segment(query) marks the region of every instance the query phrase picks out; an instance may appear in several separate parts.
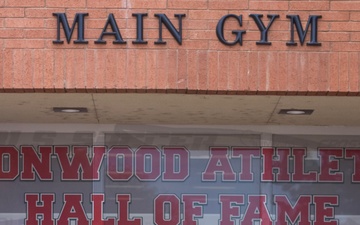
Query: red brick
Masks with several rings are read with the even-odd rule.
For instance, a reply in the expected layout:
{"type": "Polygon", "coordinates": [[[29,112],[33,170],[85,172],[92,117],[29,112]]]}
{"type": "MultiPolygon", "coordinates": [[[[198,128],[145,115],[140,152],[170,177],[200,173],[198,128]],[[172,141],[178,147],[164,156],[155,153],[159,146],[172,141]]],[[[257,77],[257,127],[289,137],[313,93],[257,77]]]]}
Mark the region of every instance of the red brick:
{"type": "Polygon", "coordinates": [[[3,78],[4,70],[3,72],[4,62],[4,57],[5,59],[4,52],[5,52],[2,48],[0,51],[0,91],[2,90],[3,84],[3,78]]]}
{"type": "Polygon", "coordinates": [[[359,90],[359,64],[360,66],[359,59],[359,53],[357,52],[352,52],[350,53],[349,54],[349,91],[354,92],[358,92],[359,90]]]}
{"type": "Polygon", "coordinates": [[[346,93],[349,89],[349,56],[347,52],[340,52],[339,55],[339,91],[346,91],[346,93]]]}
{"type": "Polygon", "coordinates": [[[127,57],[127,51],[123,49],[118,49],[116,50],[117,54],[117,58],[116,59],[117,63],[116,82],[116,87],[119,88],[124,89],[127,87],[126,78],[127,57]]]}
{"type": "Polygon", "coordinates": [[[177,88],[177,84],[178,78],[177,80],[178,70],[178,51],[173,49],[166,51],[168,52],[167,57],[168,55],[167,63],[168,61],[168,86],[169,84],[168,89],[169,89],[173,90],[177,88]]]}
{"type": "Polygon", "coordinates": [[[167,7],[169,9],[186,9],[184,10],[193,9],[206,9],[208,6],[208,1],[206,0],[188,0],[176,1],[170,0],[169,2],[168,0],[167,7]]]}
{"type": "Polygon", "coordinates": [[[131,87],[135,87],[136,81],[135,75],[136,73],[136,53],[134,49],[128,49],[127,52],[127,57],[126,72],[126,76],[127,88],[131,87]]]}
{"type": "MultiPolygon", "coordinates": [[[[146,12],[148,12],[148,17],[146,17],[146,21],[144,20],[145,22],[148,21],[152,20],[157,22],[158,25],[159,21],[159,20],[156,16],[155,18],[155,14],[165,14],[174,25],[176,28],[179,20],[179,18],[174,15],[177,14],[186,14],[184,15],[186,16],[182,17],[182,21],[185,21],[189,19],[188,16],[187,11],[181,10],[182,9],[176,10],[178,9],[168,10],[165,11],[161,9],[150,9],[146,12]]],[[[135,18],[134,16],[134,20],[135,22],[135,18]]],[[[158,27],[157,25],[156,27],[158,27]]]]}
{"type": "Polygon", "coordinates": [[[65,72],[64,87],[67,89],[75,89],[76,85],[75,76],[76,76],[75,63],[76,65],[75,59],[76,61],[75,53],[76,49],[66,49],[65,54],[65,58],[66,62],[65,65],[65,72]]]}
{"type": "MultiPolygon", "coordinates": [[[[89,45],[92,45],[94,41],[98,40],[100,36],[101,32],[102,29],[92,29],[84,28],[86,29],[85,34],[85,38],[89,43],[89,45]]],[[[104,36],[103,40],[107,41],[107,43],[112,45],[112,41],[115,40],[113,36],[107,36],[109,37],[104,36]]],[[[73,33],[72,41],[76,39],[77,32],[76,34],[76,31],[74,35],[73,33]]],[[[54,35],[56,32],[54,29],[52,32],[53,39],[55,39],[55,37],[54,35]]],[[[62,38],[63,41],[66,42],[65,38],[62,38]]],[[[46,30],[51,30],[49,29],[48,29],[46,30]]]]}
{"type": "Polygon", "coordinates": [[[24,1],[16,0],[6,0],[5,2],[5,6],[8,7],[43,7],[45,2],[44,0],[28,0],[24,1]]]}
{"type": "MultiPolygon", "coordinates": [[[[285,31],[290,33],[289,29],[290,25],[290,24],[289,20],[279,20],[275,19],[275,20],[271,26],[269,32],[270,34],[272,30],[273,31],[285,31]]],[[[248,25],[247,30],[254,31],[259,31],[259,30],[256,24],[253,20],[250,20],[249,23],[249,27],[248,25]]],[[[269,21],[267,18],[263,18],[262,20],[264,24],[264,25],[268,26],[269,21]]],[[[303,18],[302,21],[304,20],[303,18]]]]}
{"type": "Polygon", "coordinates": [[[219,53],[216,51],[210,51],[208,56],[209,58],[208,66],[209,64],[208,73],[208,90],[218,90],[219,71],[219,53]]]}
{"type": "MultiPolygon", "coordinates": [[[[18,83],[23,90],[43,91],[44,86],[48,92],[55,84],[58,91],[63,91],[65,81],[69,91],[93,90],[97,87],[100,92],[114,91],[121,92],[128,88],[130,92],[169,92],[168,89],[174,92],[189,93],[214,93],[263,94],[288,92],[303,95],[309,90],[309,94],[322,95],[329,89],[333,93],[355,93],[359,86],[358,67],[360,44],[360,17],[353,9],[338,11],[324,11],[328,5],[346,4],[355,5],[352,1],[343,2],[313,1],[249,1],[250,7],[259,6],[248,11],[241,9],[247,2],[204,0],[188,2],[167,2],[170,11],[164,11],[164,1],[159,1],[149,8],[150,1],[125,1],[121,3],[111,0],[103,5],[93,2],[80,1],[79,5],[87,4],[85,11],[83,6],[75,7],[65,7],[61,5],[79,4],[70,1],[57,2],[49,0],[42,3],[59,5],[50,8],[23,6],[0,7],[0,27],[4,25],[10,29],[0,28],[0,47],[6,51],[14,50],[13,61],[24,61],[19,67],[12,66],[10,73],[14,74],[13,81],[7,80],[7,84],[18,83]],[[69,44],[55,45],[51,42],[56,36],[56,19],[52,16],[52,12],[66,12],[71,24],[75,13],[80,11],[90,12],[86,22],[86,38],[90,43],[86,45],[69,44]],[[304,26],[310,10],[312,15],[323,15],[319,22],[319,40],[323,45],[318,47],[302,45],[285,46],[290,36],[288,14],[300,14],[304,26]],[[154,41],[158,40],[158,22],[153,13],[166,13],[176,27],[178,22],[173,17],[173,13],[186,13],[183,26],[183,44],[179,45],[163,26],[166,45],[155,45],[154,41]],[[215,33],[216,26],[220,18],[229,13],[242,14],[244,19],[242,28],[236,21],[227,21],[225,34],[231,34],[232,30],[245,29],[244,45],[227,46],[219,42],[215,33]],[[112,44],[113,37],[106,37],[107,45],[97,45],[93,42],[99,37],[106,20],[107,14],[114,13],[124,38],[127,42],[126,46],[112,44]],[[255,45],[260,36],[256,23],[247,15],[251,13],[264,14],[263,21],[266,26],[268,22],[266,14],[275,13],[280,15],[270,29],[269,36],[272,46],[255,45]],[[136,35],[136,19],[130,15],[135,12],[148,12],[149,16],[145,18],[145,38],[149,43],[145,45],[131,44],[136,35]],[[127,8],[121,8],[124,4],[129,4],[127,8]],[[64,55],[64,51],[74,53],[64,55]],[[336,55],[341,51],[341,57],[336,55]],[[195,7],[189,8],[190,3],[195,7]]],[[[32,4],[37,1],[31,1],[23,4],[32,4]]],[[[5,74],[1,65],[0,74],[5,74]]],[[[234,36],[226,36],[230,40],[234,36]]]]}
{"type": "Polygon", "coordinates": [[[348,14],[350,14],[350,18],[347,20],[354,21],[360,21],[360,16],[358,12],[356,11],[352,11],[348,14]]]}
{"type": "Polygon", "coordinates": [[[269,59],[268,63],[269,69],[268,67],[269,78],[267,87],[266,91],[272,90],[270,91],[278,90],[278,66],[280,63],[278,60],[278,55],[276,51],[275,51],[268,52],[269,56],[268,54],[269,59]]]}
{"type": "Polygon", "coordinates": [[[258,70],[259,63],[258,52],[249,52],[249,59],[248,76],[248,90],[251,91],[257,91],[258,89],[258,83],[259,79],[258,70]]]}
{"type": "Polygon", "coordinates": [[[231,10],[235,8],[236,9],[241,10],[248,9],[248,1],[229,0],[224,0],[220,1],[216,0],[209,0],[208,5],[209,3],[209,9],[216,9],[214,10],[223,9],[227,9],[231,10]]]}
{"type": "Polygon", "coordinates": [[[33,87],[36,88],[41,89],[44,87],[43,78],[44,78],[43,71],[44,59],[43,50],[41,49],[34,49],[32,55],[33,53],[33,87]]]}
{"type": "Polygon", "coordinates": [[[167,0],[159,0],[153,1],[155,0],[130,0],[132,1],[127,1],[127,8],[140,9],[165,9],[167,6],[167,0]]]}
{"type": "Polygon", "coordinates": [[[252,10],[274,10],[278,11],[287,10],[289,9],[289,5],[288,1],[250,1],[249,4],[249,9],[252,10]]]}
{"type": "Polygon", "coordinates": [[[326,91],[328,88],[329,84],[328,84],[329,66],[329,54],[327,53],[319,53],[319,59],[318,78],[318,91],[326,91]]]}
{"type": "Polygon", "coordinates": [[[208,42],[200,40],[183,40],[182,45],[179,46],[177,42],[174,41],[170,42],[170,40],[167,44],[167,47],[170,48],[188,49],[196,49],[201,50],[210,48],[209,47],[208,42]]]}
{"type": "Polygon", "coordinates": [[[6,19],[5,20],[5,25],[6,27],[31,28],[44,28],[45,26],[45,24],[44,19],[38,19],[20,18],[8,18],[6,19]]]}
{"type": "Polygon", "coordinates": [[[4,52],[3,64],[3,68],[2,87],[5,88],[12,88],[13,86],[13,64],[14,66],[13,51],[15,50],[10,49],[6,49],[4,52]]]}
{"type": "Polygon", "coordinates": [[[126,8],[126,1],[112,0],[109,0],[105,1],[87,1],[86,6],[90,8],[117,8],[115,9],[122,8],[126,8]]]}
{"type": "MultiPolygon", "coordinates": [[[[153,14],[149,14],[148,12],[148,16],[143,18],[143,25],[145,29],[155,29],[157,30],[159,26],[159,21],[153,14]]],[[[137,22],[135,16],[134,18],[131,14],[126,17],[122,18],[126,20],[126,25],[127,29],[134,29],[134,31],[137,27],[137,22]]],[[[169,19],[178,30],[178,20],[172,16],[168,15],[169,19]]],[[[141,12],[136,12],[136,9],[134,13],[143,13],[141,12]]],[[[167,27],[163,26],[163,29],[166,30],[166,28],[167,27]]]]}
{"type": "Polygon", "coordinates": [[[78,1],[66,0],[59,1],[57,0],[46,0],[46,7],[50,8],[53,7],[72,7],[70,8],[79,7],[86,7],[86,0],[76,0],[78,1]]]}
{"type": "Polygon", "coordinates": [[[96,58],[96,60],[95,65],[96,63],[95,72],[95,86],[96,90],[100,90],[105,88],[105,83],[104,68],[106,68],[106,50],[102,49],[95,52],[96,58]]]}
{"type": "Polygon", "coordinates": [[[61,12],[61,13],[65,12],[60,9],[52,8],[26,8],[25,11],[25,17],[30,18],[51,18],[55,20],[56,20],[56,17],[53,17],[52,13],[57,13],[61,12]]]}
{"type": "Polygon", "coordinates": [[[64,88],[65,72],[65,50],[61,49],[57,50],[56,51],[54,65],[54,85],[56,89],[60,89],[64,88]]]}
{"type": "Polygon", "coordinates": [[[33,63],[34,61],[32,51],[33,53],[33,50],[29,50],[27,49],[25,50],[24,51],[23,64],[24,72],[21,86],[26,90],[27,89],[32,90],[33,88],[33,63]]]}
{"type": "Polygon", "coordinates": [[[48,29],[27,29],[23,31],[26,39],[47,39],[46,42],[49,43],[53,44],[52,41],[56,39],[56,30],[48,29]]]}
{"type": "MultiPolygon", "coordinates": [[[[152,9],[137,9],[127,8],[125,9],[119,9],[114,12],[114,10],[112,9],[107,9],[107,12],[110,13],[114,13],[115,16],[121,18],[126,18],[131,20],[136,21],[136,17],[132,15],[135,13],[148,13],[148,14],[149,15],[144,17],[144,22],[150,19],[156,19],[154,16],[154,15],[149,14],[150,10],[152,9]]],[[[163,11],[162,11],[163,13],[165,12],[163,11]]]]}
{"type": "Polygon", "coordinates": [[[320,64],[319,53],[312,53],[312,52],[308,54],[309,58],[309,62],[308,79],[308,91],[312,92],[316,92],[319,91],[319,86],[318,88],[319,82],[319,74],[320,64]]]}
{"type": "Polygon", "coordinates": [[[197,90],[198,88],[198,63],[197,51],[195,50],[190,50],[188,51],[187,60],[187,88],[191,90],[197,90]]]}
{"type": "MultiPolygon", "coordinates": [[[[97,31],[97,36],[100,37],[101,32],[105,25],[106,21],[106,19],[89,19],[85,22],[86,24],[86,28],[91,29],[99,29],[98,33],[97,31]]],[[[126,27],[126,20],[124,19],[116,19],[116,22],[120,31],[121,34],[123,28],[124,30],[126,27]]],[[[108,37],[110,37],[109,35],[108,37]]]]}
{"type": "Polygon", "coordinates": [[[335,52],[334,53],[330,53],[329,64],[329,76],[328,74],[329,80],[329,91],[332,92],[337,92],[339,89],[339,53],[335,52]]]}
{"type": "Polygon", "coordinates": [[[304,10],[308,11],[321,10],[329,10],[330,6],[329,2],[327,1],[291,1],[290,4],[290,10],[304,10]]]}
{"type": "Polygon", "coordinates": [[[218,84],[218,90],[228,90],[228,86],[229,80],[228,82],[229,70],[229,52],[224,51],[220,51],[219,54],[219,65],[218,84]]]}
{"type": "MultiPolygon", "coordinates": [[[[44,28],[46,29],[57,29],[57,22],[55,16],[54,18],[50,18],[50,17],[46,19],[44,19],[45,26],[44,24],[44,28]]],[[[69,20],[69,26],[71,22],[69,20]]],[[[86,25],[86,22],[85,23],[86,25]]]]}
{"type": "MultiPolygon", "coordinates": [[[[104,57],[101,60],[101,64],[97,65],[99,69],[102,65],[103,67],[102,72],[99,71],[101,70],[97,70],[96,76],[97,80],[102,84],[98,86],[100,89],[103,88],[113,89],[115,86],[115,81],[114,83],[115,78],[116,66],[116,59],[115,50],[111,49],[105,49],[100,52],[102,52],[100,57],[104,57]]],[[[78,80],[78,82],[81,82],[81,80],[78,80]]]]}
{"type": "MultiPolygon", "coordinates": [[[[85,80],[86,76],[85,71],[86,60],[85,51],[82,49],[76,49],[74,52],[74,68],[75,72],[73,78],[74,76],[74,84],[75,88],[85,89],[85,80]]],[[[111,66],[107,65],[107,68],[111,66]]]]}
{"type": "Polygon", "coordinates": [[[346,42],[350,41],[350,35],[352,35],[355,33],[343,32],[319,32],[318,35],[318,41],[321,42],[346,42]]]}
{"type": "Polygon", "coordinates": [[[53,90],[54,86],[54,65],[55,55],[54,57],[55,52],[52,50],[44,50],[44,67],[43,65],[44,73],[44,79],[43,77],[44,83],[44,88],[49,90],[53,90]]]}
{"type": "Polygon", "coordinates": [[[21,83],[22,79],[23,71],[23,63],[22,65],[23,59],[23,50],[19,49],[15,49],[13,52],[13,57],[15,64],[13,67],[13,88],[16,88],[21,89],[22,87],[21,83]]]}
{"type": "Polygon", "coordinates": [[[189,33],[189,39],[198,40],[206,40],[210,39],[215,40],[217,39],[215,31],[211,30],[190,30],[192,31],[187,31],[188,35],[189,33]]]}
{"type": "Polygon", "coordinates": [[[168,70],[175,70],[176,68],[177,67],[173,68],[169,67],[168,60],[168,51],[166,50],[164,51],[158,51],[157,56],[157,82],[156,87],[164,90],[168,88],[168,70]]]}
{"type": "Polygon", "coordinates": [[[258,69],[258,88],[257,90],[261,91],[265,91],[268,89],[269,81],[269,75],[268,71],[270,64],[269,66],[268,57],[268,53],[267,51],[263,51],[258,53],[258,62],[259,60],[258,69]]]}
{"type": "Polygon", "coordinates": [[[355,41],[356,42],[360,41],[360,32],[352,32],[347,34],[350,36],[349,40],[351,41],[355,41]]]}
{"type": "Polygon", "coordinates": [[[287,64],[288,68],[287,79],[287,85],[286,90],[289,91],[297,91],[299,86],[300,77],[299,76],[297,73],[298,65],[298,53],[294,52],[288,52],[288,60],[287,64]]]}
{"type": "Polygon", "coordinates": [[[278,68],[278,90],[282,91],[286,91],[287,89],[288,78],[287,76],[289,68],[288,66],[289,62],[288,63],[289,57],[289,56],[288,52],[278,52],[278,63],[279,61],[278,68]]]}
{"type": "Polygon", "coordinates": [[[209,68],[208,61],[208,51],[204,50],[199,50],[201,51],[198,51],[198,87],[199,91],[200,89],[205,91],[207,90],[208,82],[208,66],[209,68]]]}
{"type": "MultiPolygon", "coordinates": [[[[147,76],[151,73],[153,73],[153,78],[157,77],[156,76],[156,70],[155,72],[156,66],[152,69],[154,70],[149,71],[147,67],[147,59],[148,61],[147,51],[144,49],[137,49],[136,52],[136,74],[134,74],[135,79],[136,77],[136,82],[135,87],[139,89],[146,89],[147,87],[147,76]]],[[[149,60],[156,63],[156,55],[155,53],[155,58],[149,60]]],[[[155,87],[155,82],[153,87],[154,89],[155,87]]]]}
{"type": "Polygon", "coordinates": [[[227,11],[225,10],[189,10],[189,16],[185,18],[187,18],[189,20],[199,20],[197,19],[204,20],[213,20],[217,21],[227,14],[227,11]]]}
{"type": "Polygon", "coordinates": [[[333,31],[360,31],[360,22],[332,22],[330,25],[330,29],[333,31]]]}
{"type": "Polygon", "coordinates": [[[338,11],[341,10],[358,11],[358,10],[360,6],[360,2],[358,1],[331,1],[330,4],[330,10],[338,11]]]}
{"type": "Polygon", "coordinates": [[[0,38],[9,39],[14,38],[18,39],[16,38],[23,38],[24,36],[24,31],[21,29],[15,29],[10,28],[6,29],[0,29],[0,38]]]}
{"type": "Polygon", "coordinates": [[[239,52],[235,51],[231,51],[230,53],[229,51],[229,58],[228,85],[228,90],[237,91],[239,87],[239,66],[240,56],[239,52]]]}
{"type": "Polygon", "coordinates": [[[237,50],[238,51],[246,49],[247,51],[247,49],[242,46],[238,45],[230,46],[222,44],[220,41],[216,40],[212,41],[213,40],[209,41],[208,42],[208,49],[216,51],[216,50],[221,51],[221,50],[228,51],[233,51],[237,50]]]}
{"type": "Polygon", "coordinates": [[[183,28],[186,28],[186,30],[205,30],[209,29],[213,30],[215,31],[212,26],[210,29],[210,23],[210,22],[206,20],[184,20],[183,23],[183,28]]]}
{"type": "Polygon", "coordinates": [[[291,69],[296,71],[297,69],[298,73],[298,78],[299,82],[298,87],[299,85],[298,90],[305,93],[309,90],[309,84],[310,86],[313,85],[309,82],[312,82],[313,79],[316,79],[316,77],[314,78],[309,77],[310,64],[312,59],[311,58],[312,54],[311,56],[308,52],[298,52],[297,54],[298,58],[298,62],[297,60],[298,65],[297,68],[289,68],[289,70],[291,69]]]}
{"type": "Polygon", "coordinates": [[[335,42],[331,43],[331,50],[332,52],[349,51],[359,51],[360,47],[360,42],[335,42]]]}
{"type": "MultiPolygon", "coordinates": [[[[281,41],[285,44],[288,40],[289,41],[290,34],[287,30],[287,32],[277,31],[273,31],[270,29],[268,33],[268,41],[271,42],[277,41],[281,41]]],[[[260,32],[258,31],[247,31],[245,35],[243,35],[243,41],[246,42],[256,42],[260,41],[260,32]]]]}
{"type": "Polygon", "coordinates": [[[26,48],[39,49],[43,49],[45,45],[45,41],[40,39],[41,40],[31,39],[27,39],[29,40],[23,39],[11,39],[13,40],[7,39],[9,40],[5,40],[5,48],[21,48],[28,49],[26,48]]]}
{"type": "Polygon", "coordinates": [[[148,50],[146,53],[146,85],[148,89],[156,89],[157,83],[157,57],[158,51],[156,50],[148,50]]]}
{"type": "MultiPolygon", "coordinates": [[[[337,11],[320,11],[318,12],[313,12],[310,14],[316,15],[320,15],[323,17],[319,20],[324,21],[348,21],[350,18],[350,14],[349,12],[337,11]]],[[[356,14],[352,12],[351,14],[356,14]]]]}
{"type": "Polygon", "coordinates": [[[0,17],[8,18],[9,17],[24,17],[24,9],[22,8],[0,8],[0,17]]]}
{"type": "Polygon", "coordinates": [[[238,81],[239,85],[239,89],[240,91],[244,91],[248,90],[248,83],[249,79],[248,75],[249,61],[249,52],[247,51],[240,51],[239,54],[239,61],[238,59],[239,67],[239,77],[238,81]]]}
{"type": "Polygon", "coordinates": [[[90,90],[96,87],[95,78],[96,59],[96,55],[95,54],[96,50],[86,50],[85,54],[86,58],[85,74],[86,74],[85,84],[85,88],[89,90],[90,90]]]}

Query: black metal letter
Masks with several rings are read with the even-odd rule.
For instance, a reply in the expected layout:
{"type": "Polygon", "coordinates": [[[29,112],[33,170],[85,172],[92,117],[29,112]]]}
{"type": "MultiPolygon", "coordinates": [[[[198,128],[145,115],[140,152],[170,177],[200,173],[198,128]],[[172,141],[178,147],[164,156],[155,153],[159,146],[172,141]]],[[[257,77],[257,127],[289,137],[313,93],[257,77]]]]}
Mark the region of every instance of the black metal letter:
{"type": "Polygon", "coordinates": [[[179,22],[179,31],[177,31],[171,22],[165,14],[155,14],[155,16],[159,18],[159,37],[155,44],[166,44],[166,43],[162,38],[162,24],[164,24],[171,34],[180,45],[182,44],[182,17],[184,17],[187,15],[183,14],[175,14],[174,16],[178,18],[179,22]]]}
{"type": "Polygon", "coordinates": [[[114,35],[116,40],[112,42],[114,43],[112,44],[123,44],[127,43],[123,40],[121,35],[117,24],[113,14],[111,13],[110,13],[104,27],[100,36],[98,40],[94,42],[97,44],[106,44],[106,41],[103,40],[103,36],[106,35],[114,35]],[[110,32],[106,31],[108,26],[109,25],[110,25],[112,32],[110,32]]]}
{"type": "Polygon", "coordinates": [[[289,18],[291,23],[291,36],[290,41],[285,44],[288,45],[297,45],[297,44],[294,40],[294,25],[295,25],[298,35],[301,45],[305,42],[305,38],[309,28],[309,27],[311,23],[311,27],[310,42],[307,43],[307,45],[319,46],[322,44],[317,41],[317,23],[318,19],[322,17],[321,15],[310,15],[306,25],[305,32],[303,29],[300,19],[299,15],[287,15],[287,18],[289,18]]]}
{"type": "Polygon", "coordinates": [[[261,19],[264,16],[261,14],[250,14],[249,16],[254,19],[255,22],[261,34],[260,39],[261,40],[255,43],[258,45],[271,45],[271,42],[268,42],[268,31],[274,20],[280,16],[276,14],[270,14],[266,16],[270,19],[270,21],[267,27],[265,27],[261,19]]]}
{"type": "Polygon", "coordinates": [[[79,44],[86,44],[89,42],[85,40],[84,35],[84,17],[89,15],[87,14],[89,13],[77,13],[76,12],[75,17],[71,28],[70,29],[66,14],[64,13],[52,13],[54,14],[52,15],[57,17],[57,39],[52,42],[55,44],[63,44],[63,42],[60,38],[60,23],[62,26],[66,37],[67,43],[70,43],[73,32],[75,28],[75,25],[78,24],[77,31],[78,31],[78,35],[77,40],[74,40],[74,43],[79,44]]]}
{"type": "Polygon", "coordinates": [[[147,44],[147,41],[144,41],[143,38],[143,17],[149,15],[146,13],[133,13],[132,16],[135,16],[137,21],[137,35],[136,40],[131,43],[135,44],[147,44]]]}
{"type": "Polygon", "coordinates": [[[241,46],[242,44],[242,35],[247,32],[243,30],[235,30],[231,32],[234,34],[236,34],[236,37],[234,41],[232,42],[227,41],[224,37],[224,27],[225,21],[229,18],[234,18],[238,21],[240,26],[242,26],[242,15],[238,16],[233,14],[230,14],[223,16],[219,21],[217,25],[216,30],[217,37],[221,43],[225,44],[226,45],[234,45],[238,42],[241,46]]]}

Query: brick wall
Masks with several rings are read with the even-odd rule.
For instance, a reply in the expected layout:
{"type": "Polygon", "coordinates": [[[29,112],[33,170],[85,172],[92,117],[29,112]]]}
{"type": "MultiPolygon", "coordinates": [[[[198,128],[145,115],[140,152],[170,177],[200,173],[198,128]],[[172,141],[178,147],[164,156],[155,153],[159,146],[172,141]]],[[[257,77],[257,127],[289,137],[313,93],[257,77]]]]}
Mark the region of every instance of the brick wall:
{"type": "MultiPolygon", "coordinates": [[[[277,1],[241,0],[111,0],[104,1],[85,0],[0,0],[0,92],[151,92],[229,94],[278,94],[301,95],[359,95],[360,1],[334,1],[322,0],[318,1],[284,0],[277,1]],[[89,44],[76,44],[72,43],[55,44],[57,21],[52,13],[66,13],[70,26],[76,12],[85,12],[89,13],[85,20],[85,36],[89,44]],[[285,15],[295,14],[300,15],[304,28],[309,15],[321,15],[318,25],[318,40],[322,46],[308,46],[304,45],[290,46],[286,45],[290,38],[290,21],[285,15]],[[164,34],[165,45],[153,44],[158,38],[158,20],[153,14],[162,13],[166,14],[176,27],[178,23],[173,14],[187,14],[183,21],[183,40],[180,46],[164,27],[164,34]],[[242,27],[234,20],[229,19],[225,26],[225,35],[228,40],[234,39],[231,30],[247,30],[243,37],[243,45],[226,46],[218,40],[215,30],[219,19],[226,14],[244,15],[242,27]],[[112,36],[105,37],[107,44],[95,44],[101,33],[109,13],[113,13],[123,38],[128,44],[114,45],[112,36]],[[257,45],[260,35],[254,20],[248,16],[252,13],[263,14],[263,24],[268,25],[267,14],[280,14],[271,27],[268,36],[271,45],[257,45]],[[136,20],[131,13],[149,13],[144,19],[144,38],[149,44],[132,44],[136,37],[136,20]]],[[[296,32],[294,41],[299,41],[296,32]]],[[[73,35],[73,41],[77,35],[76,30],[73,35]]],[[[62,40],[65,34],[61,29],[62,40]]]]}

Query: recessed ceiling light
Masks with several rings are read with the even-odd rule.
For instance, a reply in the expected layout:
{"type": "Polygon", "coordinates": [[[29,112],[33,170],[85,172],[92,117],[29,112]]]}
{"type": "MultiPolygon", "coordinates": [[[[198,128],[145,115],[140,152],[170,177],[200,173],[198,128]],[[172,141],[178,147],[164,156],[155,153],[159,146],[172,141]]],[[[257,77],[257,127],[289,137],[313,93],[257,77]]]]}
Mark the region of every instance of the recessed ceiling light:
{"type": "Polygon", "coordinates": [[[281,109],[279,112],[279,114],[296,115],[311,115],[314,111],[315,110],[309,109],[281,109]]]}
{"type": "Polygon", "coordinates": [[[86,113],[88,112],[87,108],[83,107],[54,107],[53,110],[54,112],[71,113],[86,113]]]}
{"type": "Polygon", "coordinates": [[[60,111],[63,111],[61,112],[72,113],[77,113],[81,111],[78,109],[64,109],[60,111]]]}

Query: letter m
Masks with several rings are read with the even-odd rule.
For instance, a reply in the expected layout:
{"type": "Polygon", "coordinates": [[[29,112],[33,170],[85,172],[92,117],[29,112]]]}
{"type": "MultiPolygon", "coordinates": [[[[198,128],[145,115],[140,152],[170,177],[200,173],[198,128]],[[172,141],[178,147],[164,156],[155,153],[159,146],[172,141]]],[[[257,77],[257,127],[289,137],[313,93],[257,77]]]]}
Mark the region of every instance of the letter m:
{"type": "Polygon", "coordinates": [[[275,223],[275,225],[287,225],[291,224],[306,225],[311,225],[310,216],[310,212],[311,196],[309,195],[304,195],[300,196],[294,206],[290,203],[287,197],[288,196],[281,195],[277,195],[279,196],[275,196],[274,202],[275,202],[277,209],[277,217],[275,223]]]}
{"type": "Polygon", "coordinates": [[[288,16],[286,17],[290,19],[291,27],[291,36],[290,41],[285,44],[288,45],[297,45],[297,44],[294,40],[294,35],[295,31],[294,27],[296,27],[297,32],[301,45],[303,45],[310,26],[311,24],[310,42],[307,43],[307,45],[319,46],[322,44],[317,41],[317,25],[318,19],[322,17],[323,16],[317,15],[310,15],[306,25],[306,27],[304,31],[301,23],[300,18],[298,15],[286,15],[288,16]]]}
{"type": "Polygon", "coordinates": [[[73,33],[75,29],[76,23],[77,25],[77,31],[78,33],[77,40],[74,40],[74,43],[79,43],[86,44],[89,42],[85,40],[84,35],[84,17],[89,15],[87,14],[89,13],[76,13],[75,16],[71,29],[70,27],[65,13],[52,13],[54,14],[52,15],[57,17],[57,39],[52,42],[55,44],[63,44],[63,42],[60,37],[60,26],[61,24],[64,31],[67,42],[69,44],[73,33]]]}

